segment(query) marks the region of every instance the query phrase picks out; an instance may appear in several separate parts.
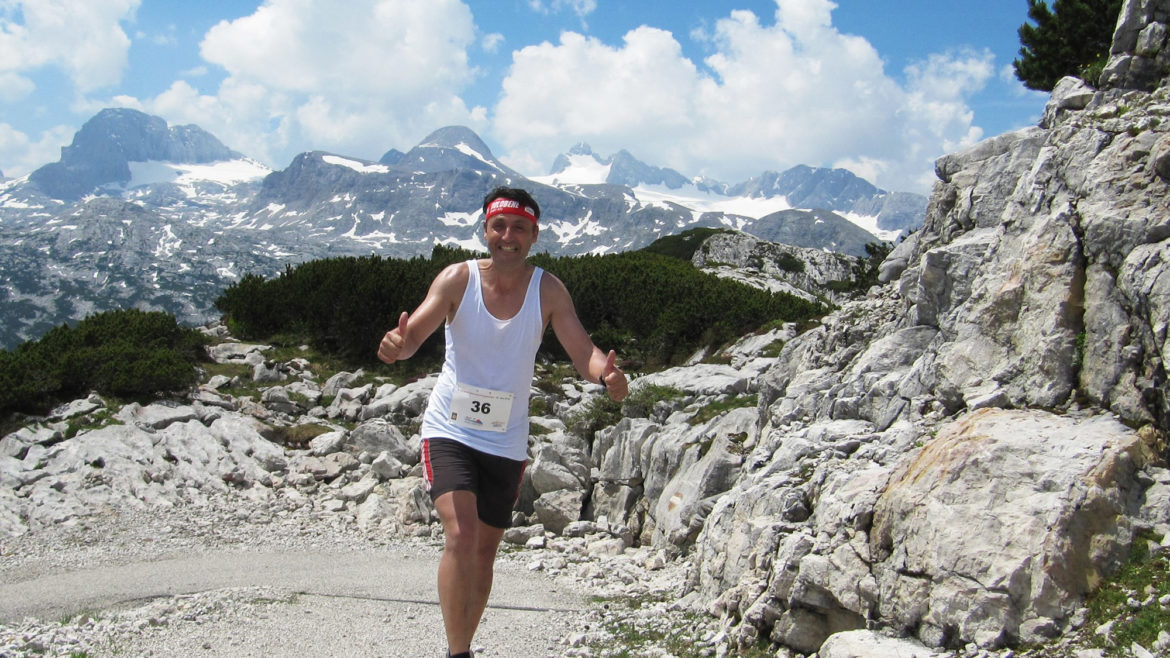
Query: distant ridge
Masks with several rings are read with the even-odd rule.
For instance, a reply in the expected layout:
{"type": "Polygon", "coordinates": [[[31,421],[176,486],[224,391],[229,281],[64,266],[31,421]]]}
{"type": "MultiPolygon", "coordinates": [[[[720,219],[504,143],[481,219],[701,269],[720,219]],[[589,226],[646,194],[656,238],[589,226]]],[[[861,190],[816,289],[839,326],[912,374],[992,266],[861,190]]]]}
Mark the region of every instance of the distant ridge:
{"type": "Polygon", "coordinates": [[[61,148],[61,161],[43,166],[30,174],[29,180],[50,198],[73,202],[107,184],[128,182],[131,178],[129,162],[163,161],[179,163],[203,163],[244,157],[222,144],[216,137],[194,125],[169,127],[163,119],[131,109],[104,109],[86,122],[76,134],[71,145],[61,148]]]}
{"type": "Polygon", "coordinates": [[[675,170],[643,163],[625,149],[604,158],[582,143],[557,160],[557,174],[528,178],[505,165],[473,130],[463,126],[440,127],[408,150],[388,149],[378,162],[320,150],[302,153],[277,172],[232,150],[198,126],[168,126],[163,119],[129,109],[107,109],[92,117],[62,151],[61,159],[24,177],[0,182],[0,347],[11,345],[103,309],[130,308],[169,311],[185,323],[201,323],[217,316],[214,304],[220,292],[249,272],[272,277],[293,265],[320,258],[375,255],[406,258],[429,255],[437,244],[483,250],[480,208],[484,194],[499,184],[529,188],[542,206],[541,230],[534,250],[555,255],[603,254],[634,250],[693,228],[732,229],[764,239],[853,256],[866,256],[866,243],[891,239],[923,222],[925,197],[882,191],[846,171],[803,167],[780,173],[766,172],[736,186],[708,179],[689,179],[675,170]]]}

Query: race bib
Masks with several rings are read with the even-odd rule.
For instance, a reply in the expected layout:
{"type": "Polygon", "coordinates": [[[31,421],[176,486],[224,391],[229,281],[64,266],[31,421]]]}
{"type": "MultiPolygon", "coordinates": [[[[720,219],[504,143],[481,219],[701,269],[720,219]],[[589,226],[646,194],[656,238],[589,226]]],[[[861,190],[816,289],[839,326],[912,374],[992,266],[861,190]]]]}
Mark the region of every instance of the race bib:
{"type": "Polygon", "coordinates": [[[495,432],[504,432],[507,428],[512,406],[513,394],[509,392],[499,391],[461,384],[457,384],[450,403],[451,421],[458,426],[495,432]]]}

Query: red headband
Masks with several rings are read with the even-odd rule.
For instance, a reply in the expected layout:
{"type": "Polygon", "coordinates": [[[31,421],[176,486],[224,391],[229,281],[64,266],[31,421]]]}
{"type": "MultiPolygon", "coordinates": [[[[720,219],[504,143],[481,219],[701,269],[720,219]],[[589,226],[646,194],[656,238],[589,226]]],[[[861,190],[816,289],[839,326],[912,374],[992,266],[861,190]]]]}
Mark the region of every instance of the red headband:
{"type": "Polygon", "coordinates": [[[508,198],[500,197],[490,202],[485,213],[485,221],[497,215],[504,214],[510,214],[519,215],[527,218],[535,224],[537,223],[538,219],[535,209],[529,206],[526,206],[519,202],[508,198]]]}

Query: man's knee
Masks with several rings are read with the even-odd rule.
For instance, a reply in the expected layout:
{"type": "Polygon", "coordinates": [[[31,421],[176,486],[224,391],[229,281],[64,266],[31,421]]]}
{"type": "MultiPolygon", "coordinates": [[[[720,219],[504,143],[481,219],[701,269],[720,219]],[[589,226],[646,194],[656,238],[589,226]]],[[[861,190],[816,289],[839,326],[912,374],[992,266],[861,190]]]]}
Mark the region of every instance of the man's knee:
{"type": "Polygon", "coordinates": [[[476,530],[473,524],[459,523],[452,523],[445,526],[445,550],[466,557],[473,557],[478,553],[479,547],[476,530]]]}

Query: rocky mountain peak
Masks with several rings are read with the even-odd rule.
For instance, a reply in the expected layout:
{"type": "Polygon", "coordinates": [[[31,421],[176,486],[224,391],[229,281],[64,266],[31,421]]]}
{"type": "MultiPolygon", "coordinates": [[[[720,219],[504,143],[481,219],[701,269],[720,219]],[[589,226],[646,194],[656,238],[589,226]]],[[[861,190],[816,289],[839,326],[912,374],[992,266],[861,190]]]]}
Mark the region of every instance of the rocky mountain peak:
{"type": "Polygon", "coordinates": [[[465,126],[447,126],[431,133],[418,145],[405,154],[396,164],[398,168],[427,173],[433,173],[461,169],[490,173],[520,176],[496,159],[489,148],[475,132],[465,126]]]}
{"type": "Polygon", "coordinates": [[[420,142],[418,148],[444,148],[461,149],[465,148],[486,158],[494,158],[490,149],[474,131],[464,126],[447,126],[434,131],[420,142]]]}
{"type": "Polygon", "coordinates": [[[584,155],[588,156],[594,154],[590,145],[584,142],[579,142],[569,149],[568,154],[573,155],[584,155]]]}
{"type": "Polygon", "coordinates": [[[112,108],[103,110],[86,122],[75,135],[72,144],[61,149],[61,160],[35,170],[29,177],[47,196],[62,200],[76,200],[102,186],[113,183],[127,183],[131,178],[129,162],[164,161],[174,163],[204,163],[244,157],[225,146],[214,136],[195,125],[171,127],[161,118],[128,108],[112,108]]]}
{"type": "Polygon", "coordinates": [[[627,151],[622,149],[610,159],[610,171],[606,182],[612,184],[635,186],[639,184],[656,185],[662,185],[670,189],[677,189],[689,183],[689,179],[673,169],[651,166],[639,160],[627,151]]]}
{"type": "Polygon", "coordinates": [[[379,163],[389,165],[396,165],[400,163],[405,156],[405,153],[397,149],[392,148],[388,151],[379,159],[379,163]]]}
{"type": "Polygon", "coordinates": [[[878,188],[845,169],[830,169],[798,165],[780,173],[769,171],[732,189],[731,193],[749,196],[766,196],[785,195],[794,208],[834,208],[851,205],[864,198],[869,198],[882,192],[878,188]]]}

